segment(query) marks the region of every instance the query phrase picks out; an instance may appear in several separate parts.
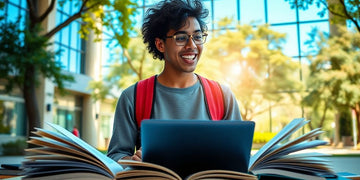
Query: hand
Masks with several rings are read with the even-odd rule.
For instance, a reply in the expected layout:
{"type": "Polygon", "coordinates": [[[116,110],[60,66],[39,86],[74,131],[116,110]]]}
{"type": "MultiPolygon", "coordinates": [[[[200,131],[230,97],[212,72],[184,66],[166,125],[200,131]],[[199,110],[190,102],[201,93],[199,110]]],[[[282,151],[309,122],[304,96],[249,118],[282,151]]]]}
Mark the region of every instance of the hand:
{"type": "Polygon", "coordinates": [[[134,155],[132,157],[131,155],[131,160],[140,161],[142,161],[142,150],[140,146],[140,149],[136,151],[134,155]]]}
{"type": "Polygon", "coordinates": [[[123,160],[129,160],[142,161],[142,152],[141,148],[135,152],[133,156],[126,156],[121,159],[123,160]]]}

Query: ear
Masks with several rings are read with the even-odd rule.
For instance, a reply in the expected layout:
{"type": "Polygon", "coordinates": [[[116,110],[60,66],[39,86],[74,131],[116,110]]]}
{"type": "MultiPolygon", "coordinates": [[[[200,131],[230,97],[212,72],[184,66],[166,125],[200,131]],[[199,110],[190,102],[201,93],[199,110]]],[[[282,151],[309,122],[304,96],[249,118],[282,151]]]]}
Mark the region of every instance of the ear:
{"type": "Polygon", "coordinates": [[[165,44],[164,40],[163,40],[159,38],[155,38],[155,44],[158,50],[163,53],[164,51],[165,53],[165,51],[164,42],[165,44]]]}

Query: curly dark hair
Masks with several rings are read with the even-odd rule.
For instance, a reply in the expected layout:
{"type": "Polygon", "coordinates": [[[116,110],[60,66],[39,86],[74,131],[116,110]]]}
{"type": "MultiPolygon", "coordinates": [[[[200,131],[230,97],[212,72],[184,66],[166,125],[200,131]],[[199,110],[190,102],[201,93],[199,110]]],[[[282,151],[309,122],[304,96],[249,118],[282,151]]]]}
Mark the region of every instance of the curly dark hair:
{"type": "Polygon", "coordinates": [[[196,18],[200,25],[201,31],[205,32],[208,29],[204,20],[209,14],[207,9],[203,8],[203,5],[200,0],[163,0],[153,7],[148,9],[146,13],[142,27],[143,43],[147,44],[147,48],[149,53],[153,54],[153,58],[163,60],[164,56],[156,47],[155,42],[155,38],[166,39],[167,32],[171,29],[177,30],[184,26],[188,17],[192,17],[196,18]]]}

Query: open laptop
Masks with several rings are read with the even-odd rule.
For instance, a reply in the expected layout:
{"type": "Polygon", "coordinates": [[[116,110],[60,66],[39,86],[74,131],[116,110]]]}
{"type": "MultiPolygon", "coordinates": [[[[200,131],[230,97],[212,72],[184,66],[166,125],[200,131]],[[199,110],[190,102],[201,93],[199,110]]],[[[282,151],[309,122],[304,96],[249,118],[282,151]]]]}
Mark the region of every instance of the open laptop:
{"type": "Polygon", "coordinates": [[[142,158],[144,162],[148,162],[158,164],[166,167],[174,171],[184,178],[193,173],[204,170],[217,169],[228,170],[232,170],[240,172],[248,172],[248,166],[252,144],[255,123],[251,121],[224,120],[220,121],[200,120],[143,120],[141,126],[142,158]]]}

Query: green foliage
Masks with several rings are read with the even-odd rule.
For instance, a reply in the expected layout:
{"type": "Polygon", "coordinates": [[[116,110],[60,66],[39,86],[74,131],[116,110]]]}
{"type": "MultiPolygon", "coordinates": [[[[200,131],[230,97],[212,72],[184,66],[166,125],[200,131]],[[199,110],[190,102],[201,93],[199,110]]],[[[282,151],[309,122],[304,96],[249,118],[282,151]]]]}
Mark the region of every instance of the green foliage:
{"type": "Polygon", "coordinates": [[[2,151],[2,155],[25,155],[25,151],[23,150],[27,147],[27,143],[25,139],[18,139],[18,140],[5,143],[1,144],[3,152],[2,151]]]}
{"type": "Polygon", "coordinates": [[[297,7],[302,10],[307,10],[310,6],[314,4],[319,8],[321,8],[321,9],[318,13],[319,17],[323,17],[330,12],[333,16],[334,17],[330,19],[330,22],[334,24],[339,24],[337,23],[343,24],[346,20],[352,23],[356,28],[359,33],[360,33],[360,13],[359,9],[360,5],[360,1],[358,0],[333,0],[331,1],[327,0],[284,0],[289,2],[291,8],[293,8],[297,7]]]}
{"type": "Polygon", "coordinates": [[[20,30],[17,23],[9,22],[2,22],[0,25],[0,53],[2,57],[0,60],[0,77],[1,77],[7,80],[6,89],[9,92],[16,86],[23,88],[23,84],[30,83],[27,79],[25,71],[32,67],[34,74],[32,74],[35,78],[35,82],[38,83],[38,79],[40,75],[50,78],[58,85],[59,89],[64,89],[64,81],[73,81],[73,76],[62,74],[60,62],[54,60],[55,53],[47,49],[51,45],[46,38],[38,35],[39,27],[32,32],[28,29],[20,30]]]}
{"type": "Polygon", "coordinates": [[[106,97],[116,99],[119,97],[119,93],[126,88],[138,81],[161,72],[162,62],[153,59],[151,55],[147,51],[146,47],[141,38],[132,38],[129,43],[129,47],[125,49],[117,49],[118,55],[110,67],[107,75],[102,80],[98,81],[94,81],[90,82],[89,87],[92,91],[92,98],[95,100],[104,100],[106,97]]]}
{"type": "MultiPolygon", "coordinates": [[[[298,75],[299,64],[287,56],[282,53],[281,45],[285,40],[286,34],[276,32],[270,29],[268,25],[262,25],[255,28],[251,25],[238,25],[235,30],[229,30],[226,26],[221,27],[222,31],[216,32],[212,38],[205,44],[206,48],[204,52],[197,71],[231,86],[234,93],[242,110],[242,117],[247,120],[251,120],[255,116],[267,110],[262,107],[265,100],[270,100],[276,103],[280,103],[281,101],[291,97],[292,99],[296,98],[293,92],[301,91],[302,85],[299,80],[298,75]]],[[[219,24],[227,24],[227,18],[224,23],[220,22],[219,24]]]]}
{"type": "Polygon", "coordinates": [[[356,110],[360,103],[360,57],[359,53],[360,49],[360,33],[356,33],[349,31],[344,27],[339,26],[338,29],[339,35],[330,37],[320,32],[315,31],[311,34],[311,39],[308,43],[310,47],[316,47],[308,57],[311,62],[310,69],[310,75],[307,81],[308,93],[301,102],[306,106],[312,107],[314,109],[322,109],[323,116],[322,121],[325,121],[325,117],[328,110],[338,110],[343,107],[356,110]]]}
{"type": "MultiPolygon", "coordinates": [[[[82,38],[86,39],[89,34],[91,29],[97,36],[96,41],[100,41],[103,32],[103,28],[106,28],[107,31],[112,31],[114,38],[120,46],[126,48],[130,40],[130,34],[133,30],[134,21],[130,17],[136,14],[136,6],[138,5],[131,0],[89,0],[87,1],[75,1],[75,9],[79,9],[78,14],[80,14],[81,18],[84,23],[81,27],[80,32],[82,38]]],[[[66,4],[70,0],[58,0],[60,5],[66,4]]]]}
{"type": "Polygon", "coordinates": [[[276,134],[277,133],[263,132],[255,132],[254,135],[253,139],[253,143],[266,143],[272,139],[276,134]]]}
{"type": "Polygon", "coordinates": [[[339,27],[340,35],[329,38],[324,38],[322,33],[317,34],[322,37],[320,42],[315,42],[314,36],[312,36],[313,41],[319,49],[317,56],[309,56],[309,58],[312,62],[310,68],[311,73],[309,78],[308,85],[310,92],[309,97],[306,99],[305,104],[310,104],[317,103],[317,100],[326,101],[336,106],[343,105],[353,107],[360,102],[360,92],[358,91],[360,88],[360,57],[359,53],[360,49],[360,33],[354,33],[347,31],[345,27],[339,27]]]}

